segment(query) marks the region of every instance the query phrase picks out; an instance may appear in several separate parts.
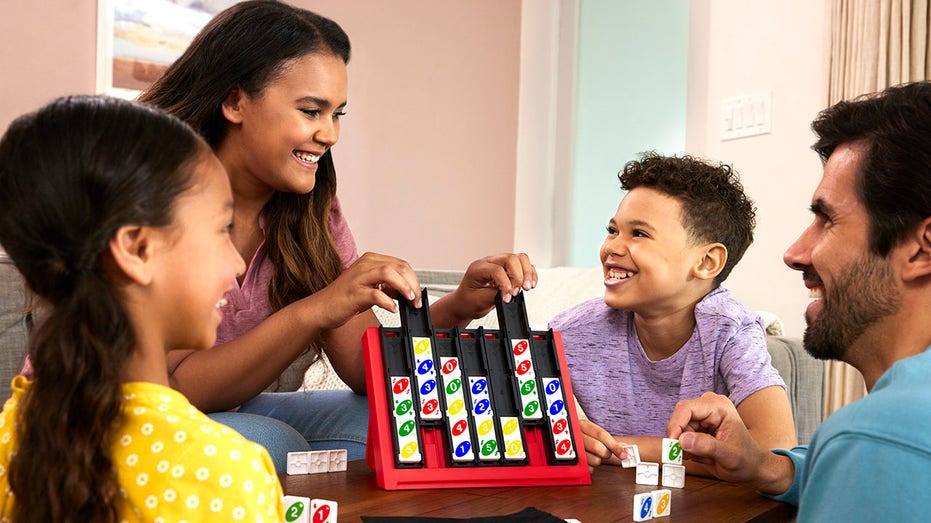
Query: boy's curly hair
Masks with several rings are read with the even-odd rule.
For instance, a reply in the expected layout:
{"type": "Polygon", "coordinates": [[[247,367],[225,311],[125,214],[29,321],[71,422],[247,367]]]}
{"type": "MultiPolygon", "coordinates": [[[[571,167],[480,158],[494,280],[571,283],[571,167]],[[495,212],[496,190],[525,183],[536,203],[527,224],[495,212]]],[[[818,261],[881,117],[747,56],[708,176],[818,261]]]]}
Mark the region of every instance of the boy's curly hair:
{"type": "Polygon", "coordinates": [[[687,155],[679,157],[661,155],[655,152],[642,153],[640,159],[628,162],[618,176],[623,189],[629,191],[637,187],[648,187],[674,198],[680,202],[682,209],[682,223],[693,242],[719,242],[727,248],[728,256],[724,267],[712,282],[716,288],[725,280],[753,240],[756,208],[744,191],[737,174],[729,165],[722,163],[715,165],[687,155]]]}

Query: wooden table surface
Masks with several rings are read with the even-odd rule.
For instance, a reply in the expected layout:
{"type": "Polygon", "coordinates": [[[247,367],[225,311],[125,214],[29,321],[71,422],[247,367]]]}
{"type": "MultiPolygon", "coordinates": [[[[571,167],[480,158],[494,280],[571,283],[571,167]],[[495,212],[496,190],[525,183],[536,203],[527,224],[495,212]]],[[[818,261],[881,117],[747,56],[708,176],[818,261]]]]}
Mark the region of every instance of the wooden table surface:
{"type": "MultiPolygon", "coordinates": [[[[611,466],[598,467],[592,475],[592,485],[581,486],[447,489],[385,491],[377,486],[375,475],[363,460],[349,462],[347,471],[305,475],[279,475],[285,494],[330,500],[338,502],[338,522],[361,522],[361,516],[423,516],[457,518],[482,517],[513,514],[527,507],[534,507],[563,519],[572,518],[585,523],[632,521],[633,494],[664,488],[634,484],[634,470],[611,466]]],[[[765,522],[794,521],[795,508],[765,498],[746,487],[689,475],[684,489],[672,489],[671,516],[655,520],[663,523],[684,522],[765,522]]]]}

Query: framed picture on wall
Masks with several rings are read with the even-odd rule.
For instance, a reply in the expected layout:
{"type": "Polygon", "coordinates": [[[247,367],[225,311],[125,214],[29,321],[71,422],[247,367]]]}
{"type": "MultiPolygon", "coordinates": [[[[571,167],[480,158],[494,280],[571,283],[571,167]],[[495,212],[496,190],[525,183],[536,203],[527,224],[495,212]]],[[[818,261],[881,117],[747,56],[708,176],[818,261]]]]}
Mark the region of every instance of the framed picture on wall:
{"type": "Polygon", "coordinates": [[[133,99],[162,74],[172,62],[182,54],[194,37],[214,15],[241,0],[98,0],[97,63],[97,92],[133,99]]]}

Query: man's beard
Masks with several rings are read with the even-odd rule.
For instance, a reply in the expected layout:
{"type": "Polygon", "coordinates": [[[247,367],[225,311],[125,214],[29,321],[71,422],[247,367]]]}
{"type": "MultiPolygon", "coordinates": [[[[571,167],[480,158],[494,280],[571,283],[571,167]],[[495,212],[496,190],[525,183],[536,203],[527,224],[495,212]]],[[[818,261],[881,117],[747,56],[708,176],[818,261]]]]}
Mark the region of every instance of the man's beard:
{"type": "MultiPolygon", "coordinates": [[[[824,360],[831,359],[846,361],[845,357],[849,348],[869,327],[897,311],[903,298],[896,287],[891,270],[883,258],[868,253],[854,261],[834,283],[831,290],[825,288],[820,311],[814,319],[806,317],[808,327],[804,335],[803,342],[806,349],[813,357],[824,360]]],[[[805,269],[805,280],[822,281],[812,267],[805,269]]]]}

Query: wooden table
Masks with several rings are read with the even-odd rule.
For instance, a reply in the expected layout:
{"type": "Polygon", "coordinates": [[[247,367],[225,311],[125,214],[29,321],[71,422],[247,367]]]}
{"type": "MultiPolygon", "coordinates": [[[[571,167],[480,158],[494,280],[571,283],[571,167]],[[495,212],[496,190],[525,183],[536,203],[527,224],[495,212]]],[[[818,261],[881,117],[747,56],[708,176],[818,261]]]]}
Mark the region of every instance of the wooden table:
{"type": "MultiPolygon", "coordinates": [[[[611,466],[601,466],[592,475],[592,484],[585,486],[410,490],[385,491],[377,486],[374,472],[361,460],[348,463],[348,471],[306,475],[279,475],[285,494],[337,501],[339,522],[361,522],[361,516],[424,516],[458,518],[504,515],[515,513],[527,507],[533,507],[561,518],[573,518],[585,523],[632,521],[633,494],[661,488],[634,484],[634,470],[611,466]]],[[[794,521],[795,508],[765,498],[746,487],[694,476],[687,476],[685,489],[672,489],[671,516],[655,520],[662,523],[689,522],[765,522],[794,521]]]]}

